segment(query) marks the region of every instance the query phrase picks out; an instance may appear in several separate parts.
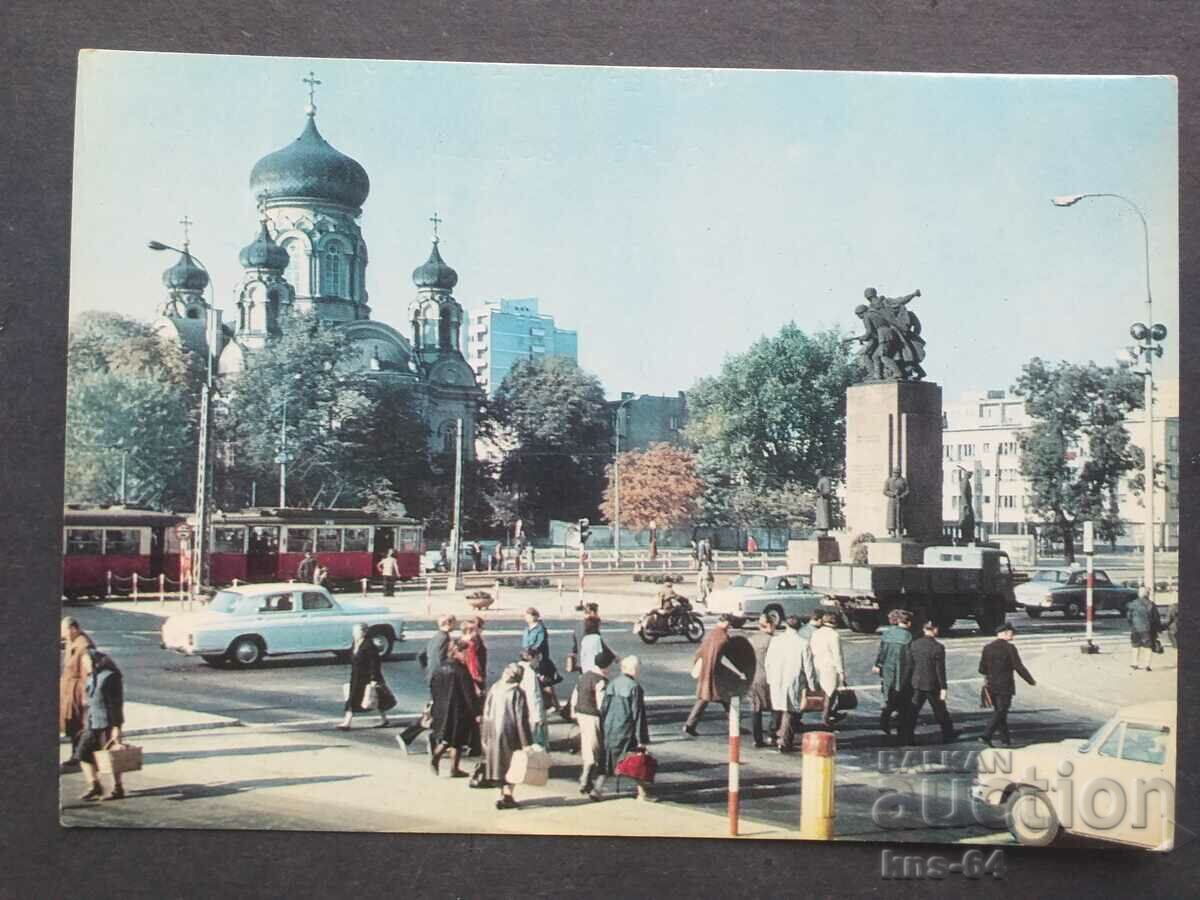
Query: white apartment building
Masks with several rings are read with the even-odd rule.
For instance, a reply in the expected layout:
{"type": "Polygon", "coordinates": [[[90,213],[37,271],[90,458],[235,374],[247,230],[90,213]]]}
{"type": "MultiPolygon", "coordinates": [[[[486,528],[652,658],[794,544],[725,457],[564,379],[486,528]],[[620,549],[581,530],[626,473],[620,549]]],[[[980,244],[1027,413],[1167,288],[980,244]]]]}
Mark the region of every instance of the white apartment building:
{"type": "MultiPolygon", "coordinates": [[[[1020,535],[1033,533],[1038,523],[1032,520],[1028,508],[1029,487],[1020,471],[1019,435],[1033,426],[1022,399],[1004,390],[970,392],[943,406],[943,523],[948,530],[957,527],[960,499],[958,481],[961,468],[971,472],[976,522],[984,535],[1020,535]]],[[[1156,381],[1154,429],[1156,461],[1162,464],[1166,485],[1158,487],[1155,497],[1155,531],[1158,547],[1178,548],[1179,534],[1178,488],[1179,468],[1178,380],[1162,379],[1156,381]]],[[[1123,480],[1118,496],[1125,533],[1118,541],[1118,546],[1138,546],[1143,542],[1145,517],[1142,498],[1131,493],[1123,480]]],[[[1144,414],[1137,410],[1126,423],[1136,446],[1145,446],[1144,414]]],[[[1086,457],[1085,445],[1068,449],[1081,464],[1086,457]]]]}

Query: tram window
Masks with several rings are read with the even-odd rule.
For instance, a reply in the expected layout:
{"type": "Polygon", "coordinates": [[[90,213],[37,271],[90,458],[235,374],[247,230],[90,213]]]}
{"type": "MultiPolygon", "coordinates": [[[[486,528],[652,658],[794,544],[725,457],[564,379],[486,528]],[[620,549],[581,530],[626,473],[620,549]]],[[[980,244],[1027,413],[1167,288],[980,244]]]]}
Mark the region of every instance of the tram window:
{"type": "Polygon", "coordinates": [[[101,530],[83,529],[68,529],[66,554],[71,555],[101,555],[102,534],[101,530]]]}
{"type": "Polygon", "coordinates": [[[278,528],[271,526],[266,527],[255,527],[250,531],[249,552],[253,555],[263,555],[276,553],[278,549],[278,528]]]}
{"type": "Polygon", "coordinates": [[[287,539],[286,552],[293,553],[301,553],[313,550],[314,544],[314,529],[310,528],[293,528],[289,527],[287,530],[287,539]]]}
{"type": "Polygon", "coordinates": [[[334,528],[319,528],[316,534],[316,548],[317,552],[341,552],[341,534],[340,529],[334,528]]]}
{"type": "Polygon", "coordinates": [[[140,553],[141,535],[139,529],[105,529],[105,554],[110,555],[136,555],[140,553]]]}
{"type": "Polygon", "coordinates": [[[368,528],[346,528],[344,531],[344,551],[349,552],[360,551],[367,551],[369,548],[369,538],[370,532],[368,528]]]}
{"type": "Polygon", "coordinates": [[[213,544],[213,552],[240,554],[244,552],[244,529],[240,527],[218,527],[213,530],[214,539],[213,544]]]}
{"type": "Polygon", "coordinates": [[[408,527],[403,527],[398,529],[400,536],[399,550],[413,552],[419,551],[420,547],[420,533],[419,529],[408,527]]]}

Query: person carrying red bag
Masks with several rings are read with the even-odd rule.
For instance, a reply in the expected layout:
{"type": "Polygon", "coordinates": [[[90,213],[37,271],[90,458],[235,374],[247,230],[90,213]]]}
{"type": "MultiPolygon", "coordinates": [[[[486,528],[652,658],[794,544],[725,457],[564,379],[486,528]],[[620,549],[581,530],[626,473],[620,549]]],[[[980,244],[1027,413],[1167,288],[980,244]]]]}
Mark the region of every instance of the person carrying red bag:
{"type": "MultiPolygon", "coordinates": [[[[635,779],[637,799],[648,802],[653,799],[648,793],[647,784],[653,780],[655,761],[645,750],[650,741],[643,689],[637,680],[640,669],[640,662],[637,656],[625,656],[620,663],[621,674],[610,681],[605,689],[601,712],[604,747],[604,770],[607,775],[628,774],[635,779]],[[630,774],[635,771],[645,777],[630,774]],[[637,762],[625,762],[636,758],[637,762]]],[[[593,792],[594,799],[598,799],[603,782],[598,782],[593,792]]]]}

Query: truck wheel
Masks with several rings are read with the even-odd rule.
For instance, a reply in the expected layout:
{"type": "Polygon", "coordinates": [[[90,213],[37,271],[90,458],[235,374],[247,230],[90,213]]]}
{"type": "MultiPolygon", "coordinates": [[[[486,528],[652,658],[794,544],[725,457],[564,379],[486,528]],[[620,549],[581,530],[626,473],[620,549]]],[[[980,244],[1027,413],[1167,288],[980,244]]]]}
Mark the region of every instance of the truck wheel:
{"type": "Polygon", "coordinates": [[[763,614],[771,623],[776,628],[784,621],[783,609],[778,605],[771,605],[764,609],[763,614]]]}
{"type": "Polygon", "coordinates": [[[870,634],[877,630],[879,626],[878,616],[868,613],[866,614],[848,614],[848,624],[851,631],[855,633],[870,634]]]}

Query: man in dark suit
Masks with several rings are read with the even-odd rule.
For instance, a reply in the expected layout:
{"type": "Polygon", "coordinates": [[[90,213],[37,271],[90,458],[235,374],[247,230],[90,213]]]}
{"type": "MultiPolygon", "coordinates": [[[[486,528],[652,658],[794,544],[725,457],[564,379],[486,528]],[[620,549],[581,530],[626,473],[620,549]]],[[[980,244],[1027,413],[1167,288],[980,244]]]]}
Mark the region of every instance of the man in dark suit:
{"type": "Polygon", "coordinates": [[[928,701],[941,730],[943,743],[952,743],[957,737],[945,702],[948,689],[945,660],[945,648],[936,638],[938,634],[938,625],[930,621],[923,625],[923,636],[912,641],[906,651],[908,662],[907,668],[911,673],[912,701],[906,720],[902,724],[901,743],[913,744],[916,724],[924,704],[928,701]]]}
{"type": "Polygon", "coordinates": [[[985,687],[990,694],[993,707],[992,718],[980,740],[991,747],[993,737],[998,729],[1005,746],[1011,746],[1007,717],[1015,691],[1014,673],[1018,674],[1030,685],[1037,684],[1023,664],[1016,648],[1012,642],[1015,632],[1012,624],[1004,623],[997,631],[997,639],[986,645],[983,650],[978,670],[985,678],[985,687]]]}

